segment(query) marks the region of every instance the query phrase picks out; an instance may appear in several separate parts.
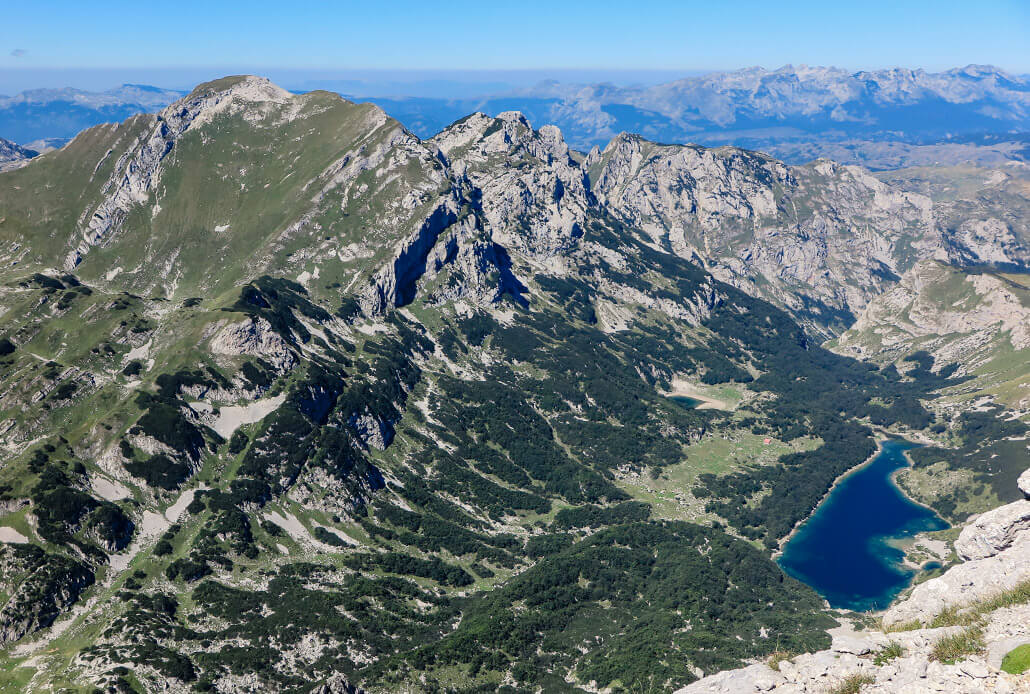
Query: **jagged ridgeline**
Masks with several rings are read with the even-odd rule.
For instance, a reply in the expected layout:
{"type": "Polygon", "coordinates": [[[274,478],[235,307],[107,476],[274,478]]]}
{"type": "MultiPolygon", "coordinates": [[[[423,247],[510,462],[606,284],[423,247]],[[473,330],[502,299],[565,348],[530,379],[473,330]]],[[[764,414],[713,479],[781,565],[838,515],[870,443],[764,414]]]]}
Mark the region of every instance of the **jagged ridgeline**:
{"type": "MultiPolygon", "coordinates": [[[[471,116],[422,142],[374,107],[349,103],[322,91],[294,96],[258,78],[228,78],[202,86],[161,113],[89,129],[64,148],[0,176],[2,516],[1,680],[10,688],[133,691],[369,691],[672,690],[702,675],[769,654],[825,647],[830,620],[814,592],[780,572],[767,551],[814,507],[836,477],[874,450],[870,424],[919,428],[933,423],[918,399],[950,378],[923,368],[905,376],[824,351],[795,320],[828,331],[863,290],[832,296],[799,275],[785,275],[775,306],[718,279],[691,259],[732,280],[717,254],[698,254],[714,233],[774,237],[773,228],[828,233],[826,209],[885,193],[852,172],[829,167],[800,171],[740,150],[660,147],[627,136],[587,158],[569,150],[553,126],[534,131],[519,115],[471,116]],[[677,378],[740,395],[735,412],[688,409],[663,395],[677,378]],[[699,451],[728,439],[768,446],[765,458],[733,456],[714,468],[699,451]],[[676,500],[642,490],[665,474],[683,479],[676,500]],[[648,219],[636,191],[658,190],[648,219]],[[800,199],[829,179],[816,206],[800,199]],[[733,190],[750,190],[753,201],[732,202],[733,190]]],[[[886,265],[846,266],[873,284],[905,261],[900,252],[886,265]]],[[[752,286],[767,287],[761,268],[737,268],[752,286]]]]}

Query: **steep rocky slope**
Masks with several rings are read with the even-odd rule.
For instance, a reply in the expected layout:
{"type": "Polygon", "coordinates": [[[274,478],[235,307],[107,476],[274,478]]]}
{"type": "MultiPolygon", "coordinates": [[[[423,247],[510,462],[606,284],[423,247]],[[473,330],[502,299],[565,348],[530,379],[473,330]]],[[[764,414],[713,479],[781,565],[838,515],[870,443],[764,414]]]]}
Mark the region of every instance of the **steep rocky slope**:
{"type": "Polygon", "coordinates": [[[588,160],[597,197],[628,222],[647,230],[655,243],[707,266],[718,278],[782,305],[807,322],[831,331],[847,325],[861,308],[920,256],[931,253],[936,242],[930,200],[920,195],[892,190],[861,169],[842,167],[825,160],[807,167],[788,167],[765,156],[736,149],[711,149],[655,145],[633,136],[620,136],[588,160]]]}
{"type": "MultiPolygon", "coordinates": [[[[691,263],[651,226],[600,197],[599,154],[584,162],[552,127],[535,131],[520,114],[473,115],[424,142],[376,109],[317,92],[296,96],[258,78],[236,76],[201,86],[160,113],[88,130],[66,146],[0,178],[0,414],[4,665],[0,680],[7,688],[158,691],[519,690],[673,690],[703,675],[766,657],[779,647],[805,652],[829,646],[832,621],[815,592],[782,574],[767,552],[815,507],[835,478],[875,450],[873,425],[902,433],[943,426],[921,403],[954,382],[928,361],[905,375],[826,351],[787,313],[691,263]],[[735,395],[736,411],[692,410],[663,395],[681,383],[735,395]],[[639,480],[683,479],[674,500],[655,498],[639,480]],[[725,440],[742,444],[710,465],[697,462],[725,440]]],[[[687,190],[711,211],[763,205],[775,171],[788,183],[797,174],[756,154],[684,148],[676,162],[708,161],[712,174],[687,190]]],[[[819,204],[844,210],[854,185],[873,196],[884,184],[828,165],[819,204]]]]}
{"type": "Polygon", "coordinates": [[[16,168],[27,162],[28,160],[37,155],[36,151],[23,147],[0,137],[0,171],[16,168]]]}
{"type": "Polygon", "coordinates": [[[976,393],[990,393],[1016,409],[1030,409],[1030,393],[1027,389],[1027,355],[1030,348],[1030,289],[1025,276],[983,271],[968,271],[934,260],[923,260],[903,275],[897,284],[871,302],[850,328],[835,343],[837,350],[866,359],[895,363],[918,351],[930,353],[938,364],[957,364],[956,374],[978,377],[976,393]]]}
{"type": "MultiPolygon", "coordinates": [[[[119,126],[99,126],[76,139],[74,151],[42,161],[22,183],[38,187],[44,179],[58,178],[61,187],[82,188],[85,198],[63,211],[63,200],[34,197],[35,210],[20,210],[18,200],[7,203],[18,219],[7,218],[4,233],[18,232],[19,224],[36,224],[47,214],[62,239],[74,226],[81,237],[61,258],[32,258],[41,267],[71,267],[94,245],[108,246],[131,207],[140,218],[132,226],[151,225],[162,239],[175,227],[182,241],[175,247],[137,251],[146,241],[114,242],[116,266],[136,274],[135,289],[155,286],[158,272],[167,293],[179,280],[211,291],[217,279],[236,279],[244,272],[212,267],[210,255],[193,257],[188,249],[204,247],[220,232],[222,255],[235,259],[248,248],[253,255],[242,264],[251,270],[292,272],[319,251],[311,241],[321,230],[355,236],[344,256],[364,254],[366,228],[347,227],[357,212],[340,217],[328,212],[340,205],[363,204],[351,197],[384,200],[388,191],[368,187],[372,171],[386,167],[398,173],[374,178],[385,186],[412,186],[390,191],[395,206],[383,216],[364,205],[360,219],[376,218],[384,228],[371,230],[385,238],[424,219],[431,228],[449,224],[459,211],[460,182],[452,182],[434,160],[436,148],[444,154],[475,125],[482,131],[496,120],[480,115],[461,120],[424,145],[372,106],[349,104],[321,91],[293,98],[280,89],[250,84],[234,88],[232,95],[195,93],[161,116],[139,116],[119,126]],[[200,114],[215,114],[224,108],[250,110],[247,138],[206,156],[218,158],[210,174],[195,176],[177,161],[190,162],[199,154],[196,137],[177,144],[200,114]],[[306,167],[279,180],[253,180],[256,162],[246,160],[259,150],[285,167],[300,161],[306,167]],[[87,180],[71,181],[65,162],[96,158],[96,170],[77,174],[87,180]],[[177,210],[159,201],[189,192],[192,207],[177,210]],[[175,260],[167,268],[141,269],[159,255],[175,260]],[[298,137],[303,127],[315,128],[316,137],[298,137]],[[165,168],[182,172],[162,182],[165,168]],[[256,238],[254,228],[277,230],[256,238]],[[187,269],[208,274],[207,278],[189,276],[187,269]],[[314,184],[323,188],[317,195],[306,195],[314,184]],[[92,204],[87,217],[73,217],[92,204]]],[[[744,150],[655,145],[633,136],[621,136],[584,160],[570,152],[559,131],[549,126],[540,132],[568,161],[559,177],[560,233],[583,227],[588,216],[604,212],[646,232],[657,245],[704,265],[719,279],[786,308],[816,334],[828,337],[848,326],[865,305],[919,259],[944,254],[957,263],[1026,267],[1030,256],[1030,237],[1017,211],[1026,205],[1025,184],[1013,177],[1006,197],[957,198],[933,201],[904,181],[901,190],[879,181],[861,169],[822,162],[795,168],[744,150]]],[[[514,173],[503,170],[505,150],[479,155],[474,166],[503,186],[514,173]]],[[[526,119],[507,113],[497,118],[492,140],[511,138],[514,127],[533,132],[526,119]]],[[[508,214],[532,231],[531,217],[512,200],[491,212],[494,227],[508,214]]],[[[546,184],[534,159],[525,161],[520,190],[546,184]]]]}
{"type": "Polygon", "coordinates": [[[883,293],[920,259],[939,257],[957,266],[984,266],[1023,270],[1030,268],[1030,232],[1027,228],[1028,186],[1024,169],[954,171],[950,185],[919,170],[884,175],[885,184],[862,169],[823,161],[791,168],[766,156],[733,148],[711,149],[653,144],[636,136],[619,135],[603,151],[595,150],[586,160],[595,194],[617,216],[647,231],[656,244],[703,265],[720,279],[782,306],[820,334],[846,329],[872,298],[883,293]]]}
{"type": "Polygon", "coordinates": [[[1027,211],[1030,194],[1030,169],[1024,164],[1014,163],[994,168],[984,168],[971,166],[914,168],[882,173],[879,177],[890,184],[907,191],[925,194],[934,201],[934,212],[943,242],[943,252],[939,257],[959,266],[985,266],[1024,272],[1030,263],[1027,243],[1030,233],[1027,211]]]}

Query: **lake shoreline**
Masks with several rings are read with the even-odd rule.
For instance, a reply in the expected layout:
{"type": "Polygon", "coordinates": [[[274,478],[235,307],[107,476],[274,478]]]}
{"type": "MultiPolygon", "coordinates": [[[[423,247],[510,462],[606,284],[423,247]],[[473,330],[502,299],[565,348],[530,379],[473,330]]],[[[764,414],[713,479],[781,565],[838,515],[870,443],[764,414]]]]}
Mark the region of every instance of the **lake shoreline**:
{"type": "MultiPolygon", "coordinates": [[[[877,432],[876,441],[876,450],[868,459],[844,472],[836,478],[808,516],[796,523],[789,533],[778,541],[778,548],[771,557],[775,559],[782,555],[783,548],[786,544],[813,515],[832,493],[847,477],[872,463],[883,451],[883,443],[892,440],[904,441],[918,447],[933,445],[933,441],[927,438],[925,442],[911,440],[907,437],[890,435],[884,432],[877,432]]],[[[933,507],[911,496],[898,482],[896,476],[905,468],[900,468],[889,475],[890,482],[907,500],[930,511],[939,517],[938,513],[933,507]]],[[[908,449],[901,453],[908,462],[908,468],[912,467],[913,462],[909,456],[908,449]]]]}
{"type": "MultiPolygon", "coordinates": [[[[774,560],[782,556],[784,547],[797,533],[803,525],[808,522],[820,507],[847,477],[872,463],[883,451],[882,444],[893,437],[879,436],[875,439],[876,449],[866,460],[840,474],[832,483],[807,516],[795,523],[790,532],[778,541],[778,549],[771,555],[774,560]]],[[[896,484],[892,478],[892,484],[896,484]]]]}
{"type": "Polygon", "coordinates": [[[913,465],[908,453],[920,444],[899,436],[877,436],[875,454],[839,476],[814,509],[781,540],[779,550],[772,556],[785,572],[816,590],[832,607],[866,612],[884,609],[899,591],[909,584],[922,565],[914,566],[908,561],[904,547],[917,540],[922,533],[951,527],[931,507],[911,499],[896,482],[896,472],[913,465]]]}
{"type": "Polygon", "coordinates": [[[698,389],[690,383],[674,377],[669,390],[661,394],[665,397],[686,397],[699,401],[699,404],[693,409],[714,409],[726,411],[732,410],[725,401],[714,398],[704,394],[698,389]]]}

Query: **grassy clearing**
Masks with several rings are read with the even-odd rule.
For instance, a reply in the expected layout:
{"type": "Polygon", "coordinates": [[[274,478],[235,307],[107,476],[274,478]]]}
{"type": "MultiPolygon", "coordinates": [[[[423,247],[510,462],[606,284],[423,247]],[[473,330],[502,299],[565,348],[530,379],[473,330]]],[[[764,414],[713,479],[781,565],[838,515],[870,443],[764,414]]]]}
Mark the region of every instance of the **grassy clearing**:
{"type": "Polygon", "coordinates": [[[844,678],[838,685],[829,690],[829,694],[856,694],[861,690],[864,685],[874,683],[875,679],[871,676],[859,673],[852,673],[844,678]]]}
{"type": "Polygon", "coordinates": [[[1014,649],[1004,656],[1001,665],[1001,669],[1010,674],[1018,675],[1030,671],[1030,644],[1024,644],[1014,649]]]}
{"type": "Polygon", "coordinates": [[[934,661],[951,664],[967,656],[982,653],[985,649],[982,626],[977,625],[967,627],[958,633],[942,637],[935,641],[929,657],[934,661]]]}
{"type": "Polygon", "coordinates": [[[802,437],[788,443],[763,435],[757,435],[742,429],[710,433],[698,442],[686,447],[685,461],[665,468],[653,475],[649,472],[621,477],[616,483],[634,498],[651,504],[655,518],[675,520],[693,520],[712,519],[711,514],[704,512],[704,503],[694,498],[691,491],[697,483],[698,476],[705,473],[723,475],[745,468],[774,464],[782,455],[818,448],[820,440],[802,437]]]}

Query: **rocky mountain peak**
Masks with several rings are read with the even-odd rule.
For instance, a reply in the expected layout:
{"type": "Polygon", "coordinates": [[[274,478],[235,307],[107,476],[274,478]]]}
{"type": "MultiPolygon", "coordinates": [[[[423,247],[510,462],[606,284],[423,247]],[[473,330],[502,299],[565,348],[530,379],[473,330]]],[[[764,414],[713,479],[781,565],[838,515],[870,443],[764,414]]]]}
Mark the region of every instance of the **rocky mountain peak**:
{"type": "MultiPolygon", "coordinates": [[[[274,84],[268,78],[252,75],[240,75],[226,77],[198,85],[194,90],[180,101],[189,101],[199,98],[209,98],[213,97],[230,98],[259,103],[263,102],[284,103],[290,100],[293,96],[290,92],[274,84]]],[[[173,109],[177,106],[175,102],[169,108],[173,109]]]]}
{"type": "MultiPolygon", "coordinates": [[[[561,130],[550,124],[536,130],[521,112],[507,111],[494,118],[476,113],[454,123],[432,139],[420,141],[373,105],[355,105],[323,92],[295,96],[259,76],[234,76],[203,84],[155,116],[142,116],[91,176],[102,177],[102,196],[76,220],[81,236],[69,249],[64,266],[75,267],[95,245],[106,245],[133,213],[162,220],[165,170],[181,164],[176,153],[188,138],[223,143],[223,124],[258,139],[287,143],[313,140],[310,128],[285,141],[282,133],[308,118],[320,118],[320,129],[342,134],[319,145],[326,159],[297,184],[295,208],[271,233],[276,247],[289,237],[348,222],[323,218],[332,205],[343,205],[389,181],[398,183],[397,214],[372,213],[374,221],[353,247],[376,257],[418,228],[433,228],[432,237],[461,216],[478,237],[543,259],[571,249],[591,215],[610,214],[647,234],[653,243],[706,266],[719,279],[785,307],[817,332],[829,335],[843,329],[868,301],[920,258],[939,253],[986,262],[1021,257],[1021,232],[998,220],[978,220],[952,227],[949,250],[942,251],[929,199],[916,192],[898,190],[860,169],[822,160],[805,167],[790,167],[766,155],[732,147],[660,145],[624,132],[582,161],[572,154],[561,130]],[[417,177],[403,167],[405,161],[421,161],[417,177]],[[391,171],[380,178],[365,178],[370,171],[391,171]]],[[[255,191],[251,176],[261,175],[260,187],[282,179],[261,163],[234,167],[240,191],[255,191]]],[[[241,231],[233,214],[205,219],[202,226],[230,239],[241,231]]],[[[233,168],[234,155],[227,151],[220,163],[224,175],[233,168]]],[[[292,155],[282,152],[279,166],[288,173],[292,155]]],[[[281,262],[278,250],[266,254],[265,262],[281,262]]],[[[301,254],[288,261],[299,266],[301,254]]]]}
{"type": "Polygon", "coordinates": [[[5,139],[0,138],[0,171],[20,166],[26,164],[32,158],[38,155],[37,151],[24,147],[5,139]]]}

